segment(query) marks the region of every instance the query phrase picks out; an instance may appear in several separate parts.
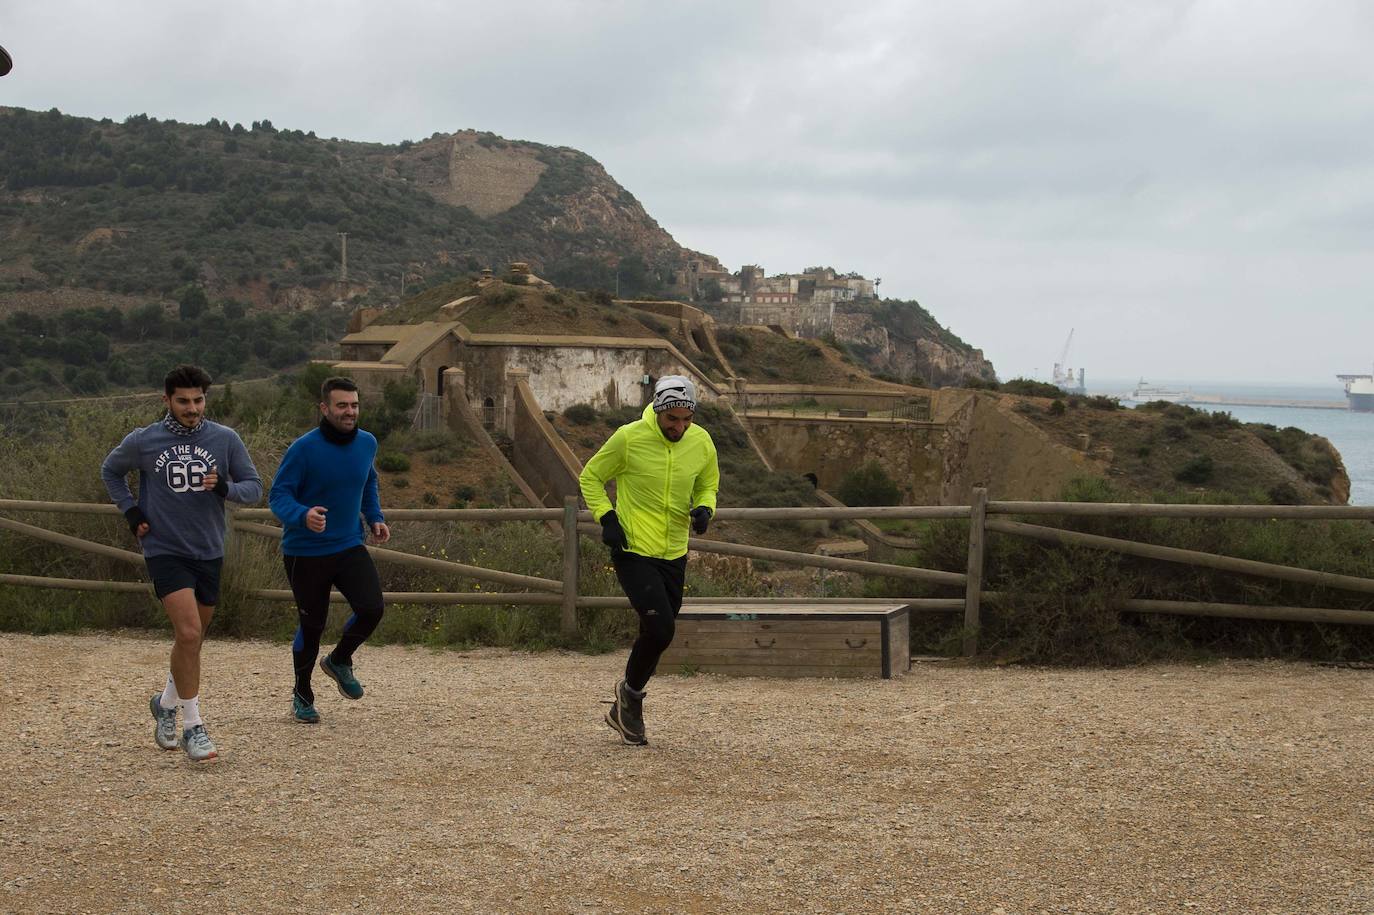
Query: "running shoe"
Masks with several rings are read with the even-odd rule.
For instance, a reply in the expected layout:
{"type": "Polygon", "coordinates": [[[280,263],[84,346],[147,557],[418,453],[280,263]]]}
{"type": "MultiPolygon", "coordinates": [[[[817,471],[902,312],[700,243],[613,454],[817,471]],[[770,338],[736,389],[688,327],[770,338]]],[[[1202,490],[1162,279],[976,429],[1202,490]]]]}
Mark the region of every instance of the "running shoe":
{"type": "Polygon", "coordinates": [[[623,679],[615,685],[615,698],[605,717],[607,724],[620,733],[624,743],[632,745],[648,745],[642,714],[642,703],[645,693],[633,691],[623,679]]]}
{"type": "Polygon", "coordinates": [[[217,758],[217,752],[203,724],[198,724],[183,731],[181,744],[187,755],[193,762],[204,762],[211,761],[217,758]]]}
{"type": "Polygon", "coordinates": [[[179,746],[176,723],[178,707],[174,706],[170,709],[163,709],[160,704],[160,694],[154,693],[150,702],[151,713],[155,720],[155,741],[159,747],[165,750],[175,750],[179,746]]]}
{"type": "Polygon", "coordinates": [[[305,701],[298,693],[293,692],[292,698],[293,714],[294,719],[302,723],[313,724],[320,722],[320,716],[312,702],[305,701]]]}
{"type": "Polygon", "coordinates": [[[320,660],[320,667],[323,672],[335,681],[340,693],[346,698],[354,700],[361,699],[364,694],[364,688],[354,675],[352,666],[340,664],[332,661],[328,654],[320,660]]]}

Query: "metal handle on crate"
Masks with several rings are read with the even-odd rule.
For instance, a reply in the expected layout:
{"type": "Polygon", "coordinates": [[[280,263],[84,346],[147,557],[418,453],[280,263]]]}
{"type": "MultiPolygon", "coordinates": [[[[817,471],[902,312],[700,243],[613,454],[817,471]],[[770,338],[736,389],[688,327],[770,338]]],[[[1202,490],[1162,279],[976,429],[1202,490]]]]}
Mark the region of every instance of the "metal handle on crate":
{"type": "Polygon", "coordinates": [[[755,637],[753,641],[758,648],[772,648],[776,641],[776,638],[770,639],[766,645],[762,644],[759,638],[755,637]]]}
{"type": "Polygon", "coordinates": [[[846,644],[849,648],[855,649],[865,647],[868,638],[863,638],[858,640],[857,644],[852,640],[846,636],[845,640],[846,644]]]}

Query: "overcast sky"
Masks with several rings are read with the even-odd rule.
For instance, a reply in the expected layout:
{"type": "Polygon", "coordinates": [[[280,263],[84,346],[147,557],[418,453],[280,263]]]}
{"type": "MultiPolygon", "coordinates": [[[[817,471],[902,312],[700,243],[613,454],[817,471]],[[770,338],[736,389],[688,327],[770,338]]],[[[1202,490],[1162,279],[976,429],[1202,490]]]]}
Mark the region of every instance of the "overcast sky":
{"type": "Polygon", "coordinates": [[[1095,378],[1330,381],[1335,372],[1370,371],[1374,347],[1374,5],[1358,0],[1147,2],[631,2],[571,0],[516,2],[88,2],[0,2],[0,41],[15,58],[15,71],[0,81],[0,103],[117,120],[135,112],[190,122],[262,120],[327,136],[388,142],[469,128],[583,150],[600,161],[681,244],[716,255],[730,268],[759,262],[772,274],[824,263],[882,278],[881,294],[916,300],[993,361],[1002,377],[1046,375],[1073,327],[1071,362],[1095,378]]]}

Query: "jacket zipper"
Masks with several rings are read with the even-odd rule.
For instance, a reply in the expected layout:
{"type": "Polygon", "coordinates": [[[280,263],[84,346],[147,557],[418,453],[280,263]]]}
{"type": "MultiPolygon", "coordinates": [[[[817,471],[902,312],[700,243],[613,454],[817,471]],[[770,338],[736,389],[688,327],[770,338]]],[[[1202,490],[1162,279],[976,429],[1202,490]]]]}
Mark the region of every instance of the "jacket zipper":
{"type": "Polygon", "coordinates": [[[670,542],[671,520],[670,509],[671,491],[673,467],[673,448],[667,444],[667,471],[665,477],[665,483],[663,513],[665,521],[664,536],[664,544],[665,550],[670,542]]]}

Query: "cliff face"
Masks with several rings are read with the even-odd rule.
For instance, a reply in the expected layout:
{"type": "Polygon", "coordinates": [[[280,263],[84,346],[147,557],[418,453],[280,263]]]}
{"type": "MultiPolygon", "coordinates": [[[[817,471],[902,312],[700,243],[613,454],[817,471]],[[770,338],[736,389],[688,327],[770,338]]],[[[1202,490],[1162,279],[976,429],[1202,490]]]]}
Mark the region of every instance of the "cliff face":
{"type": "Polygon", "coordinates": [[[991,380],[995,378],[994,368],[979,349],[959,345],[952,341],[930,334],[930,330],[910,321],[896,321],[892,327],[879,323],[881,316],[864,312],[838,313],[834,315],[833,331],[837,340],[849,346],[871,371],[904,380],[921,381],[930,386],[956,385],[969,376],[991,380]]]}
{"type": "Polygon", "coordinates": [[[519,223],[537,244],[516,252],[539,272],[577,257],[611,265],[628,256],[637,256],[647,265],[665,268],[680,266],[690,257],[714,258],[684,249],[650,216],[635,197],[613,179],[601,164],[578,150],[504,139],[482,131],[464,130],[448,135],[439,135],[396,152],[384,164],[384,170],[448,206],[465,207],[475,215],[496,225],[519,223]]]}

